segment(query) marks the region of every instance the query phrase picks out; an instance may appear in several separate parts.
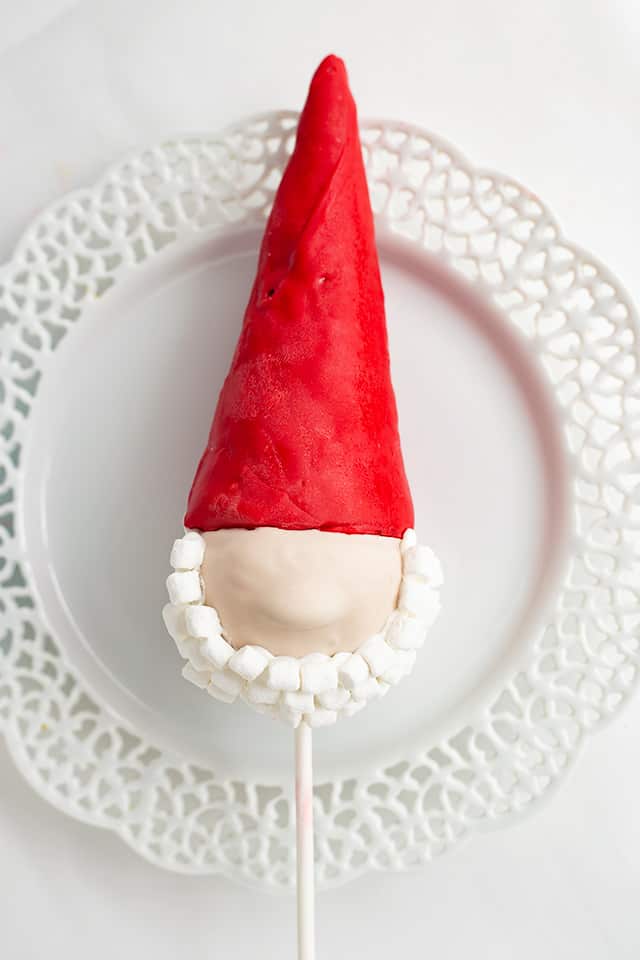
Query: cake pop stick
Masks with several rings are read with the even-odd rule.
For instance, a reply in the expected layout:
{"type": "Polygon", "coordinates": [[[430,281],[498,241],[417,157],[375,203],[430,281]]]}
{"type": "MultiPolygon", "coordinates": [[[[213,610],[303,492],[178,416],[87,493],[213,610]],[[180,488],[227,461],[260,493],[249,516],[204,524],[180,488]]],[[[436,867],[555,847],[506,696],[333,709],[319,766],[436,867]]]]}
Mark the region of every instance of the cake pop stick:
{"type": "Polygon", "coordinates": [[[295,791],[296,813],[296,855],[298,956],[299,960],[314,960],[315,954],[314,840],[313,829],[313,780],[312,757],[312,732],[307,723],[302,721],[295,732],[295,791]]]}

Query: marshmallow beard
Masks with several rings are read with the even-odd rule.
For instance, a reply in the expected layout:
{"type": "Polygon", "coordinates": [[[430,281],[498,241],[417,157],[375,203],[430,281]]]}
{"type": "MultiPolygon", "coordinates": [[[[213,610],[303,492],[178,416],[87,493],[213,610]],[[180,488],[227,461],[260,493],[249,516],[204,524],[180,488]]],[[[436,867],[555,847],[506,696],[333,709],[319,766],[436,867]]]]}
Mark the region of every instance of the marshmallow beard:
{"type": "MultiPolygon", "coordinates": [[[[295,728],[304,720],[313,728],[332,724],[341,716],[352,716],[369,702],[381,696],[413,670],[417,652],[440,611],[441,565],[431,549],[417,544],[414,530],[407,530],[401,541],[374,537],[399,545],[401,573],[396,605],[378,631],[370,635],[353,651],[343,635],[337,643],[344,648],[333,654],[315,651],[301,656],[275,654],[260,642],[259,625],[254,642],[234,646],[234,637],[221,621],[216,608],[207,602],[205,584],[207,540],[199,533],[191,530],[174,543],[170,560],[173,571],[166,582],[170,600],[163,612],[165,623],[186,663],[182,675],[215,698],[229,704],[240,698],[259,713],[274,715],[295,728]]],[[[246,538],[266,531],[225,531],[226,536],[237,534],[246,538]]],[[[346,535],[304,531],[306,535],[341,537],[346,535]]],[[[362,576],[370,587],[370,577],[363,561],[362,576]]],[[[327,634],[335,644],[335,632],[329,623],[327,634]]],[[[272,531],[292,537],[299,531],[272,531]]],[[[247,579],[248,599],[252,587],[247,579]]],[[[297,646],[305,647],[304,637],[297,646]]]]}

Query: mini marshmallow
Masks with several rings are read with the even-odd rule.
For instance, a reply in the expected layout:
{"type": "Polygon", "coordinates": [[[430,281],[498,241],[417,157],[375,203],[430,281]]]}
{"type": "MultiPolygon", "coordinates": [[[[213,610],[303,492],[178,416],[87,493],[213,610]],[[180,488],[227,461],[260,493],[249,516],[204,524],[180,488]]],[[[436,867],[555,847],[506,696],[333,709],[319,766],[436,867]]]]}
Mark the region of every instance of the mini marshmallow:
{"type": "Polygon", "coordinates": [[[331,725],[336,722],[338,716],[336,711],[322,708],[317,708],[305,718],[310,727],[314,728],[331,725]]]}
{"type": "Polygon", "coordinates": [[[401,667],[404,672],[404,676],[410,674],[414,667],[417,655],[415,650],[397,650],[395,660],[397,666],[401,667]]]}
{"type": "Polygon", "coordinates": [[[209,684],[210,676],[208,671],[205,672],[195,669],[191,663],[186,663],[182,670],[182,676],[190,682],[201,689],[207,688],[209,684]]]}
{"type": "Polygon", "coordinates": [[[380,696],[382,692],[377,681],[374,677],[369,676],[367,680],[359,686],[354,688],[351,692],[352,697],[356,700],[368,701],[375,699],[380,696]]]}
{"type": "Polygon", "coordinates": [[[164,607],[162,613],[164,623],[170,636],[175,640],[185,638],[188,633],[185,620],[185,611],[187,608],[180,606],[175,606],[168,602],[164,607]]]}
{"type": "Polygon", "coordinates": [[[187,658],[189,661],[197,670],[206,672],[210,675],[211,669],[211,663],[202,654],[199,640],[189,638],[191,641],[191,647],[187,658]]]}
{"type": "Polygon", "coordinates": [[[303,659],[308,663],[323,662],[329,659],[329,655],[321,652],[312,652],[305,655],[303,659]]]}
{"type": "Polygon", "coordinates": [[[430,628],[435,623],[439,616],[442,607],[438,590],[433,589],[429,589],[425,598],[420,619],[423,621],[425,628],[430,628]]]}
{"type": "Polygon", "coordinates": [[[340,680],[346,689],[351,690],[365,682],[370,676],[369,668],[365,660],[357,653],[353,653],[342,665],[340,669],[340,680]]]}
{"type": "Polygon", "coordinates": [[[224,691],[210,684],[207,688],[207,693],[214,698],[224,703],[230,704],[235,702],[237,698],[237,694],[232,694],[224,692],[224,691]]]}
{"type": "Polygon", "coordinates": [[[301,722],[302,716],[300,712],[292,709],[284,705],[281,704],[278,715],[282,720],[293,728],[297,728],[301,722]]]}
{"type": "Polygon", "coordinates": [[[314,708],[314,698],[313,693],[297,691],[283,693],[282,702],[287,706],[302,713],[311,712],[314,708]]]}
{"type": "Polygon", "coordinates": [[[228,663],[228,667],[245,680],[251,681],[257,678],[264,670],[272,656],[267,650],[259,646],[245,645],[232,655],[228,663]]]}
{"type": "Polygon", "coordinates": [[[350,693],[342,687],[338,687],[335,689],[326,691],[318,695],[317,699],[320,705],[329,710],[341,710],[344,705],[350,700],[350,693]]]}
{"type": "Polygon", "coordinates": [[[334,664],[339,672],[342,666],[350,657],[352,653],[348,651],[342,651],[333,655],[331,659],[334,664]]]}
{"type": "Polygon", "coordinates": [[[170,602],[174,604],[185,604],[203,601],[202,590],[199,572],[194,570],[189,571],[176,571],[169,575],[166,582],[170,602]]]}
{"type": "Polygon", "coordinates": [[[421,545],[416,545],[405,551],[403,559],[403,576],[413,575],[421,577],[432,587],[440,587],[443,582],[443,574],[440,562],[435,553],[428,547],[421,545]]]}
{"type": "Polygon", "coordinates": [[[393,660],[393,652],[382,635],[376,634],[369,638],[359,649],[358,653],[363,657],[370,667],[372,674],[378,676],[384,672],[391,664],[393,660]]]}
{"type": "Polygon", "coordinates": [[[204,557],[205,545],[204,539],[198,533],[192,532],[184,537],[175,541],[170,556],[170,563],[173,568],[179,570],[189,570],[198,569],[201,565],[204,557]]]}
{"type": "Polygon", "coordinates": [[[231,657],[234,653],[234,648],[219,634],[209,637],[200,644],[200,653],[204,657],[216,668],[220,670],[224,668],[231,657]]]}
{"type": "Polygon", "coordinates": [[[390,625],[387,635],[388,642],[391,647],[401,650],[417,650],[423,646],[427,630],[426,626],[422,621],[406,616],[396,615],[390,625]]]}
{"type": "Polygon", "coordinates": [[[197,642],[194,638],[186,636],[187,637],[180,637],[175,639],[175,643],[179,653],[182,658],[188,661],[191,657],[192,653],[197,645],[197,642]]]}
{"type": "Polygon", "coordinates": [[[409,528],[405,532],[402,538],[401,545],[401,551],[403,554],[417,544],[417,536],[414,529],[409,528]]]}
{"type": "Polygon", "coordinates": [[[342,715],[346,717],[352,716],[361,710],[366,706],[366,700],[350,700],[342,709],[342,715]]]}
{"type": "Polygon", "coordinates": [[[439,614],[440,608],[440,602],[438,593],[415,578],[404,578],[402,582],[399,597],[399,607],[425,623],[426,626],[431,626],[439,614]]]}
{"type": "Polygon", "coordinates": [[[278,716],[279,712],[279,707],[269,704],[262,703],[258,703],[251,701],[251,704],[254,710],[260,714],[268,715],[273,717],[278,716]]]}
{"type": "Polygon", "coordinates": [[[253,705],[274,705],[280,700],[280,692],[270,688],[265,684],[255,681],[248,685],[245,696],[245,699],[253,705]]]}
{"type": "Polygon", "coordinates": [[[185,613],[185,620],[187,631],[191,636],[204,639],[221,633],[222,628],[220,622],[217,612],[214,608],[203,605],[187,606],[185,613]]]}
{"type": "Polygon", "coordinates": [[[243,686],[243,682],[240,677],[233,673],[226,671],[221,671],[213,674],[210,685],[223,692],[236,697],[240,692],[243,686]]]}
{"type": "Polygon", "coordinates": [[[273,689],[280,691],[294,691],[299,689],[300,685],[300,666],[299,662],[296,658],[283,656],[272,659],[267,667],[266,680],[266,684],[273,689]]]}
{"type": "Polygon", "coordinates": [[[389,685],[394,686],[404,678],[406,674],[406,668],[401,664],[396,662],[385,671],[381,676],[380,681],[383,681],[389,685]]]}
{"type": "Polygon", "coordinates": [[[337,687],[338,677],[336,666],[330,657],[323,655],[310,655],[303,658],[301,666],[301,689],[312,694],[318,694],[337,687]]]}

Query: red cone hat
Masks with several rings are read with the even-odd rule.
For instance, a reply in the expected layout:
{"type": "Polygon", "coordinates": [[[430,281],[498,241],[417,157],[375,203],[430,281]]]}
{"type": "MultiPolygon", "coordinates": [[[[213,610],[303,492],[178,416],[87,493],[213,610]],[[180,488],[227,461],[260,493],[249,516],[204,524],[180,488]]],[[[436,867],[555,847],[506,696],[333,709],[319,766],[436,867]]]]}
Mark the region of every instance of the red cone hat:
{"type": "Polygon", "coordinates": [[[414,524],[413,508],[401,453],[395,400],[391,381],[383,294],[355,109],[342,60],[330,55],[317,68],[300,121],[295,149],[282,178],[264,234],[256,276],[235,354],[219,398],[207,446],[198,467],[189,498],[185,526],[203,531],[270,526],[288,530],[307,529],[399,537],[414,524]]]}

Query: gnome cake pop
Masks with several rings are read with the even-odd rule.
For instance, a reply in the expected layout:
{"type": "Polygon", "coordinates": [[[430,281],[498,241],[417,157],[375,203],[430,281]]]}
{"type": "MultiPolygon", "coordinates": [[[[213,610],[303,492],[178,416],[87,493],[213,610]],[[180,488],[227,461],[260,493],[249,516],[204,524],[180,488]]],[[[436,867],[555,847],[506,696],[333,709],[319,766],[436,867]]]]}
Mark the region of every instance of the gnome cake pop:
{"type": "Polygon", "coordinates": [[[189,494],[184,535],[172,549],[165,622],[186,661],[184,676],[219,700],[231,702],[240,697],[260,712],[277,715],[295,727],[303,720],[315,727],[355,713],[410,672],[427,630],[439,612],[440,565],[430,549],[417,545],[412,501],[402,459],[395,399],[391,381],[383,294],[355,108],[342,61],[330,55],[316,71],[298,127],[296,143],[277,192],[261,246],[256,275],[235,353],[217,403],[209,438],[189,494]]]}

